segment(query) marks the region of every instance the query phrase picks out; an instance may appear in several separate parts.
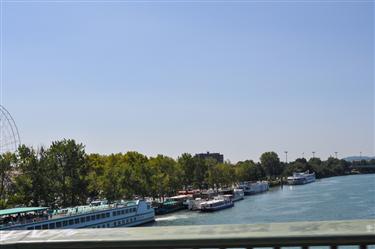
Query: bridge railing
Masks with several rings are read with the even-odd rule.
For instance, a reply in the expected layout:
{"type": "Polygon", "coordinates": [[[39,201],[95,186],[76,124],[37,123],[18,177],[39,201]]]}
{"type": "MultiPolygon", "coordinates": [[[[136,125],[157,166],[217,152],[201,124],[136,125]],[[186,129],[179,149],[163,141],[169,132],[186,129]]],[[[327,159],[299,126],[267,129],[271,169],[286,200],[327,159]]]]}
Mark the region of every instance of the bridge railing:
{"type": "Polygon", "coordinates": [[[47,230],[13,231],[0,231],[0,249],[17,248],[43,248],[50,249],[101,248],[151,248],[156,249],[169,248],[248,248],[271,247],[277,249],[284,247],[299,247],[303,249],[315,246],[327,246],[332,249],[336,249],[341,246],[356,246],[360,249],[375,247],[375,220],[355,220],[351,221],[294,222],[290,223],[277,223],[263,224],[184,226],[149,227],[127,228],[47,230]]]}

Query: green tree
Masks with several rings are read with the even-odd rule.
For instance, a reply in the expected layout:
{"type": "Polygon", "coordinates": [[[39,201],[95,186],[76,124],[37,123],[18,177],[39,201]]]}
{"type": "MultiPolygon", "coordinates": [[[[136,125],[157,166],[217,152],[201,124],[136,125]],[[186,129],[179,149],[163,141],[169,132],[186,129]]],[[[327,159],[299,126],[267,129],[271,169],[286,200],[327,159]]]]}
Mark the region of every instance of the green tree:
{"type": "Polygon", "coordinates": [[[15,188],[16,192],[13,196],[13,202],[20,204],[36,206],[43,205],[48,206],[53,204],[55,200],[54,191],[54,180],[55,173],[48,162],[45,149],[42,147],[37,151],[30,147],[23,145],[17,150],[17,172],[15,179],[15,188]]]}
{"type": "Polygon", "coordinates": [[[246,181],[254,181],[261,180],[263,177],[263,171],[260,165],[259,165],[255,163],[251,160],[247,160],[242,162],[238,162],[235,167],[235,172],[237,181],[241,182],[246,181]]]}
{"type": "Polygon", "coordinates": [[[10,197],[13,183],[12,179],[14,172],[15,174],[13,167],[14,169],[15,155],[12,153],[6,153],[4,154],[0,154],[0,208],[3,208],[7,207],[8,199],[10,197]]]}
{"type": "Polygon", "coordinates": [[[192,156],[191,154],[185,153],[178,158],[178,163],[180,168],[182,172],[182,183],[185,189],[187,189],[193,186],[196,182],[195,183],[196,178],[195,175],[197,166],[197,159],[192,156]]]}
{"type": "Polygon", "coordinates": [[[126,170],[127,165],[123,162],[121,162],[122,154],[112,154],[105,159],[107,159],[104,166],[104,173],[102,179],[103,195],[107,200],[112,201],[120,199],[127,194],[125,189],[123,185],[126,174],[127,168],[126,170]]]}
{"type": "Polygon", "coordinates": [[[276,176],[281,174],[282,170],[279,157],[278,156],[275,152],[266,152],[261,155],[260,159],[262,167],[266,173],[269,178],[275,178],[276,176]]]}
{"type": "Polygon", "coordinates": [[[73,140],[68,140],[64,139],[64,140],[53,142],[47,152],[49,162],[56,173],[56,183],[57,197],[61,205],[65,207],[78,205],[86,202],[86,198],[88,197],[87,188],[87,175],[88,171],[84,147],[82,144],[78,144],[73,140]]]}
{"type": "Polygon", "coordinates": [[[174,195],[178,189],[182,188],[182,184],[181,180],[182,173],[175,160],[172,159],[172,158],[161,155],[159,155],[154,158],[150,158],[149,162],[149,167],[152,172],[152,180],[151,191],[153,197],[158,197],[164,200],[164,197],[174,195]]]}

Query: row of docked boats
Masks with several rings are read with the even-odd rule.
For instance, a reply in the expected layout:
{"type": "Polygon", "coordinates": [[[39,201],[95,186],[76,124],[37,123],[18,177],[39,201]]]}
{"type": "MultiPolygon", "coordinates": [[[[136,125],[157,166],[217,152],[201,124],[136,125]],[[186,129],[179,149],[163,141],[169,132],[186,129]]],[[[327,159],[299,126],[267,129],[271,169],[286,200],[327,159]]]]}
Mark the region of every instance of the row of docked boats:
{"type": "Polygon", "coordinates": [[[261,193],[269,190],[269,185],[267,181],[260,181],[258,182],[243,182],[234,188],[230,189],[220,189],[217,191],[212,190],[212,189],[204,191],[195,190],[187,191],[180,191],[178,196],[171,197],[167,199],[163,202],[154,202],[153,206],[157,215],[168,214],[179,210],[186,209],[194,211],[211,212],[233,207],[234,206],[234,202],[238,201],[243,200],[245,195],[249,195],[261,193]]]}

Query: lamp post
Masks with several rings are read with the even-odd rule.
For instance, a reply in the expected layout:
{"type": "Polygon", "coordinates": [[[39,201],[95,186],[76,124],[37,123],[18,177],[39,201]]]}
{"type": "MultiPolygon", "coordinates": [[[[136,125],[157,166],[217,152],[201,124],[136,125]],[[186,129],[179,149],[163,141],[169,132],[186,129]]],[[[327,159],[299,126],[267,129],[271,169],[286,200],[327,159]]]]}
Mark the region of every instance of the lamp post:
{"type": "Polygon", "coordinates": [[[312,152],[313,158],[315,158],[315,151],[312,152]]]}
{"type": "Polygon", "coordinates": [[[286,161],[286,165],[288,162],[288,158],[287,157],[288,151],[284,151],[286,158],[285,163],[286,161]]]}

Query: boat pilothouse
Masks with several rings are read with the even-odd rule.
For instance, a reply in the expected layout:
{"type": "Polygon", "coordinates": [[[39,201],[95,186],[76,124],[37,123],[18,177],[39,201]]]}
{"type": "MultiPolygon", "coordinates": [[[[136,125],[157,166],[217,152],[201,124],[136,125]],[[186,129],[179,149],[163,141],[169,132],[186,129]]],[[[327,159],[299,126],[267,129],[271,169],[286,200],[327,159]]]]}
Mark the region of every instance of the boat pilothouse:
{"type": "Polygon", "coordinates": [[[97,201],[93,202],[89,205],[62,209],[52,211],[45,207],[37,207],[17,208],[0,210],[0,230],[33,230],[56,229],[87,228],[131,227],[154,221],[155,217],[154,209],[150,205],[143,200],[137,200],[135,201],[123,201],[112,204],[108,204],[104,201],[97,201]]]}
{"type": "Polygon", "coordinates": [[[308,171],[304,172],[295,172],[292,174],[294,175],[287,178],[288,182],[288,184],[293,185],[300,185],[310,183],[316,181],[315,172],[311,173],[308,171]]]}

